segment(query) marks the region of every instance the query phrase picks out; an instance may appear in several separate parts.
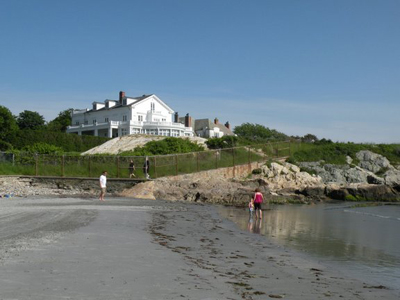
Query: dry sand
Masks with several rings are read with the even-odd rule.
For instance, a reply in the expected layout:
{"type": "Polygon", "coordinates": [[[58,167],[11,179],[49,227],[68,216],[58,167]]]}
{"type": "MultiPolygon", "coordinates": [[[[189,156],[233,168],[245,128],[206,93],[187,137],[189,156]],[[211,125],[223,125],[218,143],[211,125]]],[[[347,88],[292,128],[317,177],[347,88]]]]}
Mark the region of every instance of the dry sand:
{"type": "MultiPolygon", "coordinates": [[[[138,134],[128,135],[114,138],[106,142],[83,153],[83,155],[106,154],[118,154],[121,152],[134,150],[137,147],[141,147],[151,141],[159,141],[168,137],[166,136],[158,136],[138,134]]],[[[187,139],[202,146],[207,149],[205,142],[208,140],[207,139],[199,137],[180,137],[178,138],[187,139]]]]}
{"type": "Polygon", "coordinates": [[[298,299],[399,299],[398,292],[369,284],[335,273],[316,262],[305,259],[293,252],[277,247],[260,236],[238,230],[232,222],[220,218],[213,206],[120,198],[108,198],[104,204],[95,199],[67,198],[11,198],[0,200],[0,299],[222,299],[268,299],[273,298],[298,299]]]}

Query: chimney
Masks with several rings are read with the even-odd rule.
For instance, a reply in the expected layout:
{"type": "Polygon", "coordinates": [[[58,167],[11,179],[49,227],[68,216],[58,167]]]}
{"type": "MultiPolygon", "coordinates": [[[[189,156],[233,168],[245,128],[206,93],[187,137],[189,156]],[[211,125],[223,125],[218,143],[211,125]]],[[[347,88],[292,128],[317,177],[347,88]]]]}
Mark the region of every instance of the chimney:
{"type": "Polygon", "coordinates": [[[189,113],[187,113],[185,117],[185,127],[191,127],[192,121],[192,119],[189,115],[189,113]]]}
{"type": "Polygon", "coordinates": [[[225,124],[225,127],[229,129],[230,129],[230,125],[228,120],[225,124]]]}
{"type": "Polygon", "coordinates": [[[178,112],[175,112],[174,117],[174,121],[175,123],[179,123],[179,117],[178,112]]]}
{"type": "Polygon", "coordinates": [[[219,122],[218,118],[215,118],[214,120],[214,124],[219,124],[219,122]]]}
{"type": "Polygon", "coordinates": [[[122,102],[125,97],[125,92],[124,91],[120,91],[119,94],[119,103],[122,104],[122,102]]]}

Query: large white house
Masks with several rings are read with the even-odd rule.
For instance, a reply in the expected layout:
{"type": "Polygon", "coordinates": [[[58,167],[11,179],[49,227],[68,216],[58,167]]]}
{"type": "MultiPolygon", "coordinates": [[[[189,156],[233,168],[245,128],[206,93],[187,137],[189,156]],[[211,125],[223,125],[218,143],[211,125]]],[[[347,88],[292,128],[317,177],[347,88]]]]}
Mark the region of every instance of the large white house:
{"type": "Polygon", "coordinates": [[[133,134],[145,134],[167,136],[193,136],[193,130],[189,122],[190,116],[186,115],[184,124],[178,121],[178,115],[173,110],[154,94],[137,97],[131,97],[125,96],[125,92],[121,91],[118,100],[106,100],[103,102],[93,102],[93,109],[74,109],[72,112],[72,120],[71,125],[67,129],[66,133],[75,133],[79,135],[90,135],[106,137],[110,138],[133,134]]]}

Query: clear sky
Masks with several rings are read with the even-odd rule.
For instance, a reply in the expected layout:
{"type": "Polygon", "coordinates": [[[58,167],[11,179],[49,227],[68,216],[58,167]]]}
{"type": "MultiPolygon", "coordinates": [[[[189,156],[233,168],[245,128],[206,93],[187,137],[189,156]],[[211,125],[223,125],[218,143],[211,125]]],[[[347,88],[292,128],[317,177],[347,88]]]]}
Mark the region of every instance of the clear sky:
{"type": "Polygon", "coordinates": [[[154,93],[182,116],[188,113],[194,118],[217,118],[224,123],[228,120],[233,127],[246,122],[263,125],[289,135],[315,134],[319,138],[342,142],[387,143],[400,143],[400,0],[140,0],[0,0],[0,105],[7,106],[15,116],[25,110],[36,111],[50,121],[67,108],[91,108],[92,102],[118,98],[119,91],[125,91],[128,97],[154,93]]]}

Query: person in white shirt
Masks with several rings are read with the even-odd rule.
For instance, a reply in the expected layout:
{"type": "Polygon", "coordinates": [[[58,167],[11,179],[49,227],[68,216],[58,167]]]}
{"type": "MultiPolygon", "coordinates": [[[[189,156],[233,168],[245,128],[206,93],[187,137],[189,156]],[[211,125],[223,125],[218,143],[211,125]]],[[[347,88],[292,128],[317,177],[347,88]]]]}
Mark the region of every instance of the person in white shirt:
{"type": "Polygon", "coordinates": [[[99,200],[101,201],[105,201],[104,198],[104,197],[106,193],[107,173],[107,171],[103,171],[101,176],[100,177],[99,182],[101,191],[100,194],[99,200]]]}

